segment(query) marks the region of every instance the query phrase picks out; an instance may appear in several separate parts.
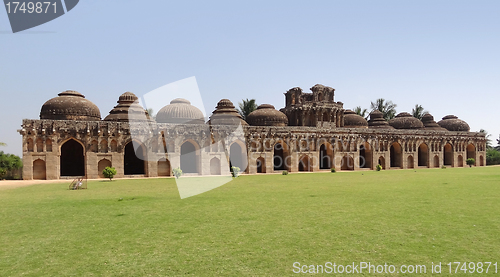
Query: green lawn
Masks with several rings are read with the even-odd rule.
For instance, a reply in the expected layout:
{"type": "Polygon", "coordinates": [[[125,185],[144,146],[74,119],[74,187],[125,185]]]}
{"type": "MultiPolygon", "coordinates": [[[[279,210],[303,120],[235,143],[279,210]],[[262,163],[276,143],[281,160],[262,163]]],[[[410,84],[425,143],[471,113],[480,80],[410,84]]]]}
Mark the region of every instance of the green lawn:
{"type": "Polygon", "coordinates": [[[0,191],[0,276],[175,276],[182,275],[205,276],[274,276],[295,275],[293,263],[298,261],[301,265],[333,263],[342,264],[369,262],[373,264],[426,265],[429,276],[431,263],[473,262],[500,262],[500,167],[462,168],[350,172],[278,175],[242,176],[223,186],[203,194],[180,200],[174,179],[124,180],[88,182],[88,190],[76,191],[67,190],[67,184],[40,185],[0,191]]]}

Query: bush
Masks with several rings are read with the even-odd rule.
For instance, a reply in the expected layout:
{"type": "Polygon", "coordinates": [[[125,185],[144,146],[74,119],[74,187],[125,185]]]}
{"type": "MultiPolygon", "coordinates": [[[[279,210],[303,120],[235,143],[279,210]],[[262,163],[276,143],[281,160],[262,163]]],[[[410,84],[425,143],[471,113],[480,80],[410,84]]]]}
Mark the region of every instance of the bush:
{"type": "Polygon", "coordinates": [[[7,176],[10,175],[14,171],[21,168],[22,167],[22,163],[21,158],[17,156],[12,154],[6,154],[5,155],[3,151],[0,151],[0,179],[8,178],[10,179],[14,176],[7,176]]]}
{"type": "Polygon", "coordinates": [[[442,169],[446,169],[446,166],[443,165],[441,168],[442,169]]]}
{"type": "Polygon", "coordinates": [[[486,165],[496,165],[500,164],[500,152],[494,149],[488,149],[486,153],[486,165]]]}
{"type": "Polygon", "coordinates": [[[117,173],[116,169],[113,167],[107,167],[102,171],[104,172],[102,172],[105,178],[109,178],[111,182],[112,180],[112,179],[117,173]]]}
{"type": "Polygon", "coordinates": [[[285,171],[282,171],[282,175],[288,175],[288,171],[287,170],[283,170],[285,171]]]}
{"type": "Polygon", "coordinates": [[[381,171],[383,169],[381,165],[379,163],[376,167],[376,171],[381,171]]]}
{"type": "Polygon", "coordinates": [[[178,167],[179,168],[174,168],[172,171],[172,173],[175,177],[176,179],[180,178],[183,173],[181,169],[178,167]]]}
{"type": "Polygon", "coordinates": [[[335,168],[331,168],[331,173],[335,173],[336,172],[335,168]]]}
{"type": "Polygon", "coordinates": [[[468,167],[472,167],[472,165],[475,165],[475,159],[473,158],[469,158],[466,160],[466,164],[470,166],[468,167]]]}
{"type": "Polygon", "coordinates": [[[233,177],[238,177],[240,172],[240,168],[238,167],[232,166],[231,169],[231,173],[233,177]]]}

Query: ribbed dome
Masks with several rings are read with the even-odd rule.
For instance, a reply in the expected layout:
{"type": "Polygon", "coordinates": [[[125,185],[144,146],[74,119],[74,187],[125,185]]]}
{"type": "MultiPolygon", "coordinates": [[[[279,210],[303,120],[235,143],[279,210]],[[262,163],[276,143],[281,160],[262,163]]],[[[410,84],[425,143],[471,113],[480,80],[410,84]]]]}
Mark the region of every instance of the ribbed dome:
{"type": "Polygon", "coordinates": [[[166,123],[189,124],[204,124],[204,117],[202,112],[196,107],[191,105],[191,104],[187,99],[178,98],[171,101],[170,104],[164,107],[157,113],[156,118],[157,123],[166,123]]]}
{"type": "Polygon", "coordinates": [[[375,110],[370,113],[370,119],[368,122],[369,128],[384,129],[393,129],[393,127],[389,125],[389,124],[383,117],[383,113],[378,110],[375,110]]]}
{"type": "Polygon", "coordinates": [[[93,103],[85,98],[85,96],[75,91],[69,90],[58,94],[58,97],[53,98],[44,103],[41,109],[40,115],[40,119],[63,120],[70,120],[97,121],[101,119],[99,108],[93,103]]]}
{"type": "Polygon", "coordinates": [[[434,121],[434,117],[431,114],[427,113],[428,114],[424,114],[421,120],[426,130],[447,131],[446,130],[446,129],[441,127],[439,124],[434,121]]]}
{"type": "Polygon", "coordinates": [[[439,120],[438,124],[449,131],[464,131],[468,132],[470,131],[470,127],[469,126],[465,121],[458,119],[458,117],[453,115],[448,115],[442,118],[444,119],[440,121],[439,120]]]}
{"type": "Polygon", "coordinates": [[[218,102],[217,106],[212,115],[208,123],[212,125],[239,125],[237,124],[245,125],[249,125],[242,118],[235,108],[232,102],[228,99],[223,99],[218,102]]]}
{"type": "Polygon", "coordinates": [[[403,113],[400,113],[394,118],[389,121],[389,125],[397,129],[420,129],[424,128],[424,126],[422,122],[418,119],[414,117],[410,114],[406,112],[401,112],[403,113]]]}
{"type": "Polygon", "coordinates": [[[117,101],[118,105],[113,108],[108,116],[103,120],[108,121],[117,121],[121,122],[138,121],[149,121],[151,120],[148,113],[143,107],[139,105],[137,96],[131,92],[126,92],[121,95],[117,101]]]}
{"type": "Polygon", "coordinates": [[[267,104],[263,104],[258,106],[256,110],[250,113],[247,117],[247,121],[249,125],[256,126],[288,126],[288,120],[287,116],[283,113],[275,109],[274,105],[267,104]]]}
{"type": "Polygon", "coordinates": [[[351,128],[368,128],[368,123],[365,118],[355,113],[355,112],[351,110],[348,110],[344,111],[344,127],[351,128]]]}

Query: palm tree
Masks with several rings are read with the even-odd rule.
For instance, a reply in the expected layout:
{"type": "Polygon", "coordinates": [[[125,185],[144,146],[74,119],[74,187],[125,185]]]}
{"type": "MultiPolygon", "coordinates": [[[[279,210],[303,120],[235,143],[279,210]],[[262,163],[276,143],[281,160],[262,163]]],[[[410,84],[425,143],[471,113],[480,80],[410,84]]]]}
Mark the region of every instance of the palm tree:
{"type": "Polygon", "coordinates": [[[396,109],[397,105],[392,103],[392,101],[387,101],[382,98],[378,98],[375,102],[371,102],[371,109],[374,110],[378,110],[383,113],[384,117],[384,119],[389,120],[395,117],[396,113],[396,109]]]}
{"type": "Polygon", "coordinates": [[[367,109],[362,109],[361,106],[357,106],[353,111],[358,115],[362,116],[363,117],[366,119],[367,117],[367,109]]]}
{"type": "Polygon", "coordinates": [[[252,112],[256,110],[257,108],[256,100],[254,99],[247,99],[245,100],[241,100],[243,101],[237,104],[239,104],[239,108],[238,111],[244,120],[246,120],[248,115],[252,112]]]}
{"type": "Polygon", "coordinates": [[[417,118],[417,119],[421,120],[424,115],[429,113],[429,112],[424,110],[424,109],[421,105],[417,104],[416,103],[415,108],[412,109],[412,113],[413,117],[417,118]]]}
{"type": "Polygon", "coordinates": [[[479,133],[483,133],[485,134],[486,142],[486,148],[489,149],[493,148],[492,145],[491,134],[487,134],[489,133],[485,130],[484,129],[480,129],[479,133]]]}

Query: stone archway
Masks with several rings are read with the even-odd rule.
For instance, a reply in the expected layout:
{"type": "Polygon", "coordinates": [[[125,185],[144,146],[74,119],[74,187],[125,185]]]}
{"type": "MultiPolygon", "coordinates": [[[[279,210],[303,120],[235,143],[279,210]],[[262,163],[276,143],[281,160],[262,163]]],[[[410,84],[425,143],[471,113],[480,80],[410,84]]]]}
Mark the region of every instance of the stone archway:
{"type": "Polygon", "coordinates": [[[386,159],[382,156],[380,156],[378,160],[378,165],[381,165],[382,167],[382,169],[386,169],[385,160],[386,159]]]}
{"type": "Polygon", "coordinates": [[[369,143],[367,142],[363,142],[359,147],[359,167],[362,168],[367,168],[372,169],[372,151],[369,143]]]}
{"type": "Polygon", "coordinates": [[[429,149],[427,145],[428,144],[423,143],[419,145],[418,150],[418,165],[419,167],[426,166],[424,167],[429,167],[429,149]]]}
{"type": "Polygon", "coordinates": [[[393,168],[402,168],[402,149],[401,145],[397,142],[395,142],[391,145],[390,150],[390,167],[393,168]]]}
{"type": "Polygon", "coordinates": [[[286,170],[290,169],[288,164],[290,159],[289,157],[287,144],[283,142],[279,142],[274,145],[273,150],[273,166],[274,170],[286,170]]]}
{"type": "Polygon", "coordinates": [[[266,169],[265,160],[263,157],[259,157],[259,159],[258,157],[256,161],[257,167],[257,173],[266,173],[266,169]]]}
{"type": "Polygon", "coordinates": [[[131,141],[125,146],[124,161],[124,175],[146,175],[146,164],[147,158],[146,153],[146,149],[143,144],[135,141],[131,141]]]}
{"type": "Polygon", "coordinates": [[[353,157],[346,155],[342,158],[341,169],[342,170],[354,170],[354,161],[353,157]]]}
{"type": "Polygon", "coordinates": [[[197,153],[198,149],[194,143],[190,141],[185,141],[181,146],[181,155],[180,160],[181,170],[185,173],[199,173],[198,168],[199,159],[197,153]]]}
{"type": "Polygon", "coordinates": [[[157,166],[157,170],[158,176],[162,177],[166,177],[171,176],[171,167],[170,162],[169,160],[165,158],[160,158],[162,159],[158,160],[157,166]]]}
{"type": "Polygon", "coordinates": [[[33,163],[33,179],[38,180],[46,180],[46,162],[40,159],[36,159],[33,163]]]}
{"type": "Polygon", "coordinates": [[[413,169],[414,167],[414,158],[411,154],[409,157],[408,155],[407,162],[407,168],[409,169],[413,169]]]}
{"type": "Polygon", "coordinates": [[[447,143],[444,147],[444,164],[445,166],[449,166],[453,167],[453,148],[451,144],[449,143],[447,143]]]}
{"type": "Polygon", "coordinates": [[[475,161],[476,159],[476,149],[474,145],[472,144],[468,144],[466,150],[466,159],[473,158],[475,161]]]}
{"type": "Polygon", "coordinates": [[[70,139],[61,146],[60,167],[60,176],[85,176],[85,158],[84,153],[85,153],[83,145],[74,139],[70,139]]]}
{"type": "Polygon", "coordinates": [[[219,159],[215,157],[210,160],[210,175],[221,175],[221,164],[219,159]]]}
{"type": "Polygon", "coordinates": [[[312,166],[311,161],[308,155],[303,155],[299,160],[298,171],[312,171],[312,166]]]}
{"type": "Polygon", "coordinates": [[[480,163],[480,166],[484,166],[484,157],[481,155],[479,159],[480,163]]]}
{"type": "Polygon", "coordinates": [[[437,156],[436,154],[434,157],[434,166],[435,168],[439,168],[440,163],[439,158],[438,154],[437,156]]]}
{"type": "Polygon", "coordinates": [[[333,167],[332,165],[334,157],[333,152],[333,147],[330,143],[326,142],[321,145],[319,150],[320,164],[320,169],[330,169],[333,167]]]}
{"type": "Polygon", "coordinates": [[[464,156],[460,155],[458,157],[458,167],[464,167],[463,157],[464,156]]]}
{"type": "Polygon", "coordinates": [[[238,142],[231,143],[229,155],[230,157],[230,167],[234,166],[240,168],[241,173],[242,172],[246,172],[247,168],[247,157],[246,148],[241,146],[238,142]]]}
{"type": "Polygon", "coordinates": [[[99,178],[105,178],[104,173],[103,175],[103,171],[106,167],[110,167],[112,166],[111,161],[110,161],[107,159],[103,159],[98,162],[98,174],[99,178]]]}

